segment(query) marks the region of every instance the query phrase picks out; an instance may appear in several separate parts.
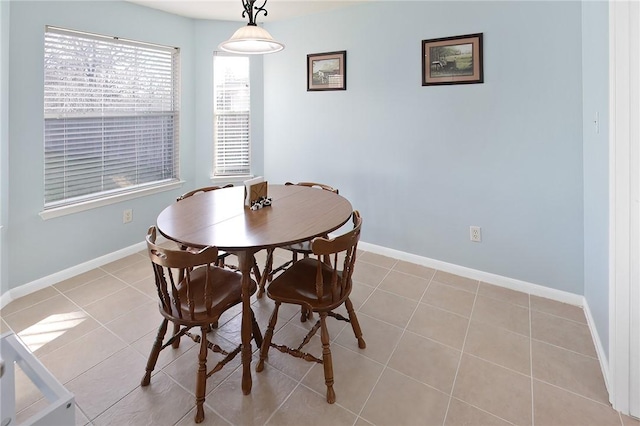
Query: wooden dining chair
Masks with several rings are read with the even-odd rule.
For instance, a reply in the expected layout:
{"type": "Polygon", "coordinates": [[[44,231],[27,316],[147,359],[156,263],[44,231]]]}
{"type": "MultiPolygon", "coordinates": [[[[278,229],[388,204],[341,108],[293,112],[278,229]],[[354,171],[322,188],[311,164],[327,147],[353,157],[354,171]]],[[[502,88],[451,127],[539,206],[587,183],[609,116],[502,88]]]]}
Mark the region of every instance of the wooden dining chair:
{"type": "MultiPolygon", "coordinates": [[[[148,386],[160,352],[169,346],[178,347],[181,336],[187,336],[200,345],[196,378],[196,408],[195,423],[201,423],[205,417],[203,407],[206,393],[206,379],[219,370],[242,350],[240,345],[231,351],[226,351],[206,338],[211,324],[216,323],[223,312],[242,302],[242,275],[234,271],[216,266],[219,251],[214,247],[207,247],[198,251],[173,250],[156,245],[156,228],[151,226],[146,237],[148,253],[152,263],[159,302],[159,310],[163,318],[149,356],[145,373],[141,381],[141,386],[148,386]],[[207,356],[209,350],[224,356],[210,371],[207,371],[207,356]],[[173,324],[173,333],[165,342],[165,336],[169,322],[173,324]],[[193,328],[199,328],[199,333],[191,332],[193,328]]],[[[253,338],[259,347],[262,342],[262,336],[253,312],[251,311],[253,338]]],[[[250,294],[255,294],[257,287],[256,282],[251,279],[250,294]]]]}
{"type": "Polygon", "coordinates": [[[326,323],[327,316],[350,322],[359,346],[363,350],[366,346],[352,303],[349,298],[352,288],[352,276],[356,259],[356,252],[362,224],[362,219],[358,211],[354,211],[352,216],[353,222],[353,230],[333,239],[319,237],[312,240],[311,247],[313,255],[298,261],[274,279],[267,288],[267,296],[275,301],[275,307],[271,316],[260,350],[260,357],[255,371],[261,372],[271,347],[283,352],[304,360],[323,364],[324,368],[325,383],[327,387],[326,398],[328,403],[335,403],[336,397],[333,387],[334,381],[329,332],[326,323]],[[295,304],[320,315],[318,320],[296,349],[271,342],[278,318],[278,312],[282,303],[295,304]],[[321,329],[322,359],[303,351],[304,346],[311,341],[317,330],[321,329]],[[348,313],[348,319],[333,311],[344,304],[348,313]]]}
{"type": "MultiPolygon", "coordinates": [[[[265,289],[265,284],[272,281],[273,277],[278,273],[286,269],[296,262],[300,256],[305,258],[312,254],[311,245],[311,240],[280,247],[280,248],[291,252],[291,259],[280,265],[274,269],[273,266],[274,248],[267,250],[267,259],[265,264],[265,268],[262,274],[266,276],[266,280],[258,280],[260,284],[260,288],[257,297],[261,297],[265,289]]],[[[286,181],[285,185],[296,185],[317,188],[339,194],[338,189],[325,184],[313,182],[301,182],[294,184],[286,181]]],[[[301,315],[301,321],[303,322],[307,320],[309,312],[305,311],[303,307],[301,315]]]]}
{"type": "MultiPolygon", "coordinates": [[[[228,184],[223,186],[211,186],[198,188],[194,190],[185,193],[178,197],[176,201],[179,202],[183,200],[192,196],[204,193],[211,191],[225,188],[229,188],[235,186],[232,184],[228,184]]],[[[225,260],[231,253],[224,251],[218,250],[218,260],[216,265],[222,267],[227,267],[231,269],[237,270],[237,266],[230,264],[226,265],[225,260]]],[[[262,274],[254,256],[252,263],[253,263],[252,270],[253,273],[257,282],[261,282],[261,276],[262,274]]],[[[182,249],[190,250],[190,248],[182,245],[182,249]]]]}

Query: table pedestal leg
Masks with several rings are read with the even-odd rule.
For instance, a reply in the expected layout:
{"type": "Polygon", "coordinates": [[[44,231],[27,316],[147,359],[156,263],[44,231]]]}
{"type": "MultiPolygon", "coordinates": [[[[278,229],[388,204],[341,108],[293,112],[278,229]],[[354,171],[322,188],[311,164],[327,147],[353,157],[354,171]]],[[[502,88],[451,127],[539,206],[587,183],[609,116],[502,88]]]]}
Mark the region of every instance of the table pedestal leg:
{"type": "Polygon", "coordinates": [[[241,341],[242,347],[241,352],[243,373],[242,376],[242,390],[245,395],[250,394],[252,385],[251,368],[251,356],[252,352],[251,348],[252,328],[250,301],[250,273],[252,265],[253,255],[245,251],[237,252],[240,270],[242,274],[242,311],[241,334],[241,341]]]}

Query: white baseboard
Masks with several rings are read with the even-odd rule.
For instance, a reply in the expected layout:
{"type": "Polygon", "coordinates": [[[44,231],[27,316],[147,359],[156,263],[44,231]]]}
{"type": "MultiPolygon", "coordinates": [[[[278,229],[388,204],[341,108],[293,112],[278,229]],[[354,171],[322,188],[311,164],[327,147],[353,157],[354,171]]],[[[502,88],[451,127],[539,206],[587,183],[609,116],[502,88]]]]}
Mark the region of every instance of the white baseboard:
{"type": "Polygon", "coordinates": [[[141,242],[136,244],[69,268],[11,289],[0,296],[0,308],[4,308],[9,303],[14,300],[52,285],[117,260],[138,252],[144,250],[146,246],[146,242],[141,242]]]}
{"type": "Polygon", "coordinates": [[[358,248],[370,252],[421,265],[432,268],[495,285],[541,297],[547,298],[561,302],[577,306],[584,306],[584,296],[535,284],[478,270],[412,254],[367,243],[360,242],[358,248]]]}
{"type": "Polygon", "coordinates": [[[609,381],[609,366],[608,359],[598,332],[587,300],[584,297],[584,311],[591,334],[595,347],[597,355],[601,368],[606,388],[609,395],[611,395],[609,381]]]}

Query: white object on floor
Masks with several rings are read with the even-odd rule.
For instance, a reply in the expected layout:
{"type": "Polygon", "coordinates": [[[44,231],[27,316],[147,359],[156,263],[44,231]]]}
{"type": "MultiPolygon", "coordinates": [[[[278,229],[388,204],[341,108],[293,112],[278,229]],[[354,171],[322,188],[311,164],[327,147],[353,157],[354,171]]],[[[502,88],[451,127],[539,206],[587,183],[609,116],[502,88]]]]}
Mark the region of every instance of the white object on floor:
{"type": "Polygon", "coordinates": [[[50,404],[45,408],[27,419],[22,425],[75,425],[75,406],[74,395],[65,388],[24,345],[13,332],[7,332],[0,337],[0,363],[2,367],[0,377],[0,426],[12,426],[16,424],[15,401],[15,364],[17,363],[23,371],[44,396],[50,404]]]}

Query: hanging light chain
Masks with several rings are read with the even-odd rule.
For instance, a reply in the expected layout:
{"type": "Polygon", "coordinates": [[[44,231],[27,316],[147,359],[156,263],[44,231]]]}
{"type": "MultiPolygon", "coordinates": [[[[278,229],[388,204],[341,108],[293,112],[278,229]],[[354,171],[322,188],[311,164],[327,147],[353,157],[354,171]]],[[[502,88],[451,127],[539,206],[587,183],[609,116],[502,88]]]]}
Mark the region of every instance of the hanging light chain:
{"type": "Polygon", "coordinates": [[[244,11],[242,12],[242,16],[244,19],[248,13],[249,21],[248,25],[256,26],[255,18],[259,12],[263,12],[266,17],[268,13],[265,7],[267,0],[265,0],[260,7],[254,6],[255,0],[242,0],[244,11]],[[253,9],[256,9],[254,14],[253,9]]]}

